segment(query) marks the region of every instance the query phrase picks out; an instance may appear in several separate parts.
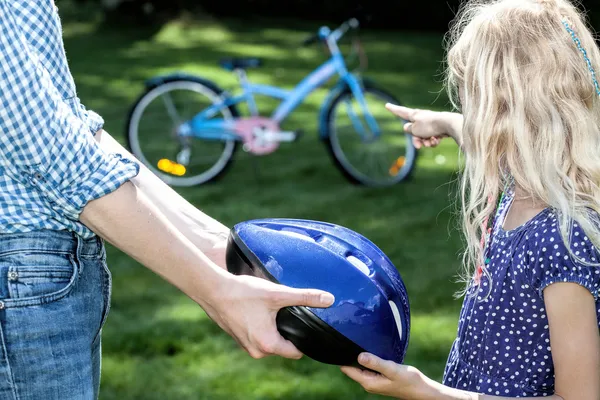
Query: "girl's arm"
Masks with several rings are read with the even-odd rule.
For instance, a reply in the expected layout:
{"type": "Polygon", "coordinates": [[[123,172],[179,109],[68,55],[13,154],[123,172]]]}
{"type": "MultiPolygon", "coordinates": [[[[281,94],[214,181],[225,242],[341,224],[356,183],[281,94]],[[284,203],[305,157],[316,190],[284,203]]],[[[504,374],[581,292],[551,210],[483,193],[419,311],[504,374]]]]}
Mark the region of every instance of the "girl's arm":
{"type": "MultiPolygon", "coordinates": [[[[555,372],[555,394],[543,399],[560,400],[600,400],[600,338],[594,298],[588,290],[577,284],[560,282],[549,286],[543,291],[550,332],[550,340],[555,372]]],[[[406,400],[507,400],[513,398],[486,395],[450,388],[428,378],[415,368],[383,360],[371,354],[363,354],[359,359],[360,364],[380,374],[371,373],[354,368],[343,367],[342,371],[360,384],[369,392],[406,400]]]]}
{"type": "Polygon", "coordinates": [[[559,395],[566,400],[577,399],[600,399],[600,337],[596,312],[596,305],[593,297],[588,290],[575,283],[558,283],[548,286],[544,291],[545,303],[549,322],[550,336],[555,373],[555,393],[559,395]]]}
{"type": "Polygon", "coordinates": [[[439,140],[446,137],[450,137],[455,140],[458,145],[462,147],[462,139],[463,117],[461,114],[449,112],[438,112],[427,110],[414,109],[390,104],[386,104],[386,108],[393,113],[407,122],[404,126],[404,130],[412,135],[416,147],[420,148],[421,146],[434,147],[439,144],[439,140]]]}

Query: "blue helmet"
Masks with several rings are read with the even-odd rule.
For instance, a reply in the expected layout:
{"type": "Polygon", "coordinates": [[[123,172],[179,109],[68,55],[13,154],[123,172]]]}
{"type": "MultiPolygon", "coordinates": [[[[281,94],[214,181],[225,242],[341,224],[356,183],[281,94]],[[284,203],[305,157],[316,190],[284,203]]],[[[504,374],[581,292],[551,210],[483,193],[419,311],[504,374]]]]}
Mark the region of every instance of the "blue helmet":
{"type": "Polygon", "coordinates": [[[231,229],[227,251],[227,265],[229,272],[256,276],[294,288],[316,288],[332,293],[336,297],[333,305],[324,309],[301,306],[287,307],[280,310],[277,316],[277,327],[282,336],[291,341],[299,350],[312,359],[328,364],[357,366],[357,357],[362,352],[369,352],[387,360],[402,364],[408,346],[410,327],[410,310],[408,297],[402,278],[388,257],[368,239],[347,228],[324,222],[290,219],[263,219],[239,223],[231,229]]]}

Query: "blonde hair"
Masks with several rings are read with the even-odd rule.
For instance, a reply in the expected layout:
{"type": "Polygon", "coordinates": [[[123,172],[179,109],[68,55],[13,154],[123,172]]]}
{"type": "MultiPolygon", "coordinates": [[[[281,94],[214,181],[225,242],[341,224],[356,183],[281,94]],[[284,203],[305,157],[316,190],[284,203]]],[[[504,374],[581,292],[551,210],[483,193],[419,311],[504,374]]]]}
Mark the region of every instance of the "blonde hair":
{"type": "Polygon", "coordinates": [[[464,3],[448,35],[447,86],[453,104],[462,110],[464,117],[462,144],[466,156],[461,181],[461,202],[464,234],[467,244],[463,259],[465,282],[470,282],[476,267],[484,262],[480,241],[484,220],[493,217],[499,196],[510,178],[526,193],[554,210],[559,220],[560,233],[572,256],[570,237],[573,221],[578,223],[595,246],[600,248],[600,233],[597,214],[600,210],[600,101],[590,69],[583,54],[566,28],[565,23],[574,31],[594,68],[600,66],[600,53],[594,39],[581,14],[569,0],[498,0],[492,1],[472,0],[464,3]]]}

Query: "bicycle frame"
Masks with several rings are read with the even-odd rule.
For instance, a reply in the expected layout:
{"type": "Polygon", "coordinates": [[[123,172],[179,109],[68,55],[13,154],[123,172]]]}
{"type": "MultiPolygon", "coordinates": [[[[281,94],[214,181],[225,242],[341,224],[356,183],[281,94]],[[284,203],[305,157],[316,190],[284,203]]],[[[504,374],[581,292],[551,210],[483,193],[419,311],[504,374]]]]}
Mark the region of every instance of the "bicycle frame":
{"type": "MultiPolygon", "coordinates": [[[[378,125],[367,107],[361,84],[358,78],[348,71],[342,54],[337,46],[337,41],[343,34],[338,30],[331,32],[326,28],[321,28],[319,34],[326,39],[331,52],[331,57],[307,76],[291,90],[285,90],[275,86],[250,83],[246,78],[244,71],[238,71],[242,94],[234,97],[223,97],[221,101],[214,104],[197,114],[189,121],[182,124],[179,129],[179,135],[184,136],[191,136],[204,139],[223,140],[240,140],[236,132],[236,122],[222,119],[210,119],[221,110],[246,101],[253,116],[259,116],[254,95],[260,95],[281,100],[279,105],[272,114],[270,118],[278,124],[282,123],[311,93],[322,86],[335,75],[339,75],[342,82],[348,86],[359,103],[373,136],[379,136],[378,125]]],[[[358,133],[364,138],[368,135],[358,116],[354,112],[351,107],[348,107],[348,113],[358,133]]]]}

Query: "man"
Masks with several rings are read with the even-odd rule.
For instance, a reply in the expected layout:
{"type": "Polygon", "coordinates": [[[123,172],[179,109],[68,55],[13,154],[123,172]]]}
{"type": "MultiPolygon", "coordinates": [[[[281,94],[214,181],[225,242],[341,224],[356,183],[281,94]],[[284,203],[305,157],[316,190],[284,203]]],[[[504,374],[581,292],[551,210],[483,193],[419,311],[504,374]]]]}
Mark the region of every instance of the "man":
{"type": "Polygon", "coordinates": [[[64,51],[59,16],[52,0],[0,0],[0,47],[3,59],[0,65],[0,127],[0,310],[0,399],[88,399],[98,397],[100,361],[100,332],[109,308],[111,278],[105,264],[104,240],[108,241],[171,283],[199,304],[218,325],[229,334],[254,358],[272,354],[290,358],[300,358],[300,352],[278,334],[275,323],[276,312],[282,307],[296,305],[327,307],[334,302],[330,294],[314,290],[296,290],[255,278],[233,276],[226,271],[224,253],[228,229],[192,206],[140,164],[102,129],[103,120],[80,104],[64,51]]]}

